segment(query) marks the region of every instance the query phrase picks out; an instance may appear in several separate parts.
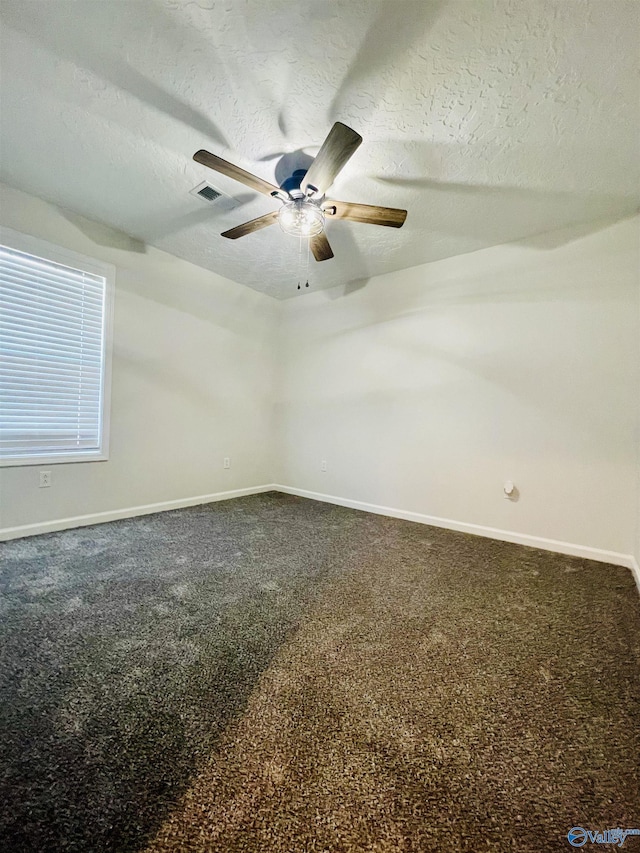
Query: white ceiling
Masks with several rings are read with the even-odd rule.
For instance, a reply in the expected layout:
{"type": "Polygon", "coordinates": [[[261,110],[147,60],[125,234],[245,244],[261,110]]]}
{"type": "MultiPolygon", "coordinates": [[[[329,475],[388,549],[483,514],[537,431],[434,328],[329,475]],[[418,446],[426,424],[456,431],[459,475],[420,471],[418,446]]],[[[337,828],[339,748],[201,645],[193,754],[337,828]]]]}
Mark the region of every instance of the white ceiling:
{"type": "Polygon", "coordinates": [[[203,147],[273,182],[305,153],[313,155],[336,119],[360,132],[365,140],[339,177],[331,194],[343,200],[408,208],[408,219],[401,230],[340,221],[326,227],[336,258],[322,263],[310,262],[310,289],[324,288],[546,232],[561,226],[626,216],[637,209],[639,192],[638,2],[632,0],[362,0],[52,0],[1,0],[1,180],[265,293],[284,298],[297,294],[299,244],[274,226],[233,242],[219,236],[221,231],[272,210],[278,204],[191,161],[194,152],[203,147]],[[237,205],[209,206],[188,192],[205,179],[236,198],[237,205]]]}

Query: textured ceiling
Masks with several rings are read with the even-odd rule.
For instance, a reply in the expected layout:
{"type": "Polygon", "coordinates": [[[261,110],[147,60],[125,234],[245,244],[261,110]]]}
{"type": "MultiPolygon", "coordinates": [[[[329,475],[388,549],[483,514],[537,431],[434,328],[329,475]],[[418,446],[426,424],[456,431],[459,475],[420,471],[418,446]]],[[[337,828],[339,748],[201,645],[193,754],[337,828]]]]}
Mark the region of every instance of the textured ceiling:
{"type": "Polygon", "coordinates": [[[274,226],[234,242],[218,236],[221,231],[272,210],[278,204],[191,161],[194,152],[203,147],[273,182],[315,152],[335,119],[354,127],[365,139],[334,185],[332,196],[345,200],[407,208],[408,219],[402,230],[332,221],[326,229],[336,258],[309,266],[311,290],[328,287],[505,242],[524,239],[566,225],[626,216],[638,208],[639,165],[638,32],[640,5],[634,0],[384,0],[199,0],[144,0],[2,0],[0,178],[11,184],[253,288],[281,298],[297,294],[300,246],[274,226]],[[210,206],[188,192],[206,178],[236,200],[210,206]]]}

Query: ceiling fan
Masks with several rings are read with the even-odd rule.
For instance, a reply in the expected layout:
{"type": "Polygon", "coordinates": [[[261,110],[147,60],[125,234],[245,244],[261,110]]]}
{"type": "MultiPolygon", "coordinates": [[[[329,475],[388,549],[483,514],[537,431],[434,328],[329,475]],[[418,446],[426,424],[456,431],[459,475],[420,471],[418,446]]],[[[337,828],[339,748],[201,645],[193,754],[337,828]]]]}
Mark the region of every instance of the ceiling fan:
{"type": "Polygon", "coordinates": [[[242,224],[224,232],[222,236],[234,240],[278,222],[285,233],[307,238],[316,261],[324,261],[334,256],[324,231],[325,217],[398,228],[402,227],[407,215],[407,210],[338,201],[326,198],[326,193],[339,173],[363,141],[357,132],[340,122],[335,122],[308,170],[298,170],[278,187],[205,150],[200,150],[194,154],[194,160],[255,190],[278,199],[282,204],[280,209],[242,224]]]}

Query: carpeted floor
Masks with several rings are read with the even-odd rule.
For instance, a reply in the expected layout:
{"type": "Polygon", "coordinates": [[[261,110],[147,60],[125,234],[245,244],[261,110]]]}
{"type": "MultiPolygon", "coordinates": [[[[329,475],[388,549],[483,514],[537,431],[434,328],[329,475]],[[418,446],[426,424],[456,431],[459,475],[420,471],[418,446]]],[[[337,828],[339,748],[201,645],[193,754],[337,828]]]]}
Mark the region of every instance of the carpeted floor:
{"type": "MultiPolygon", "coordinates": [[[[2,548],[0,643],[1,708],[0,713],[0,849],[4,851],[196,851],[294,853],[571,850],[566,832],[576,825],[591,830],[640,827],[640,601],[630,571],[273,493],[7,543],[2,548]]],[[[629,837],[622,849],[640,850],[640,837],[629,837]]],[[[588,843],[584,849],[613,849],[588,843]]]]}

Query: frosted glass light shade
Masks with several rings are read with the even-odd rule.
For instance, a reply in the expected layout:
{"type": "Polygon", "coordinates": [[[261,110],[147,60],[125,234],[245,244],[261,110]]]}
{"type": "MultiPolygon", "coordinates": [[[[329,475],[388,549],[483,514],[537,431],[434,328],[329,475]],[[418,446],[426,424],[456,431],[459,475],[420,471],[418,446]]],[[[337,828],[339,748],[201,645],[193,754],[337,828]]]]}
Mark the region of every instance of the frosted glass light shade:
{"type": "Polygon", "coordinates": [[[319,234],[323,231],[325,218],[323,211],[318,204],[306,199],[300,199],[283,204],[278,215],[278,221],[283,231],[288,234],[307,237],[319,234]]]}

